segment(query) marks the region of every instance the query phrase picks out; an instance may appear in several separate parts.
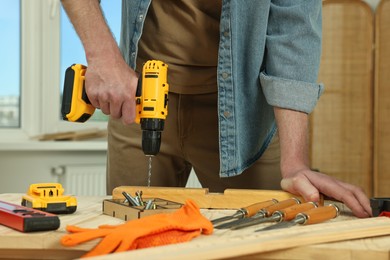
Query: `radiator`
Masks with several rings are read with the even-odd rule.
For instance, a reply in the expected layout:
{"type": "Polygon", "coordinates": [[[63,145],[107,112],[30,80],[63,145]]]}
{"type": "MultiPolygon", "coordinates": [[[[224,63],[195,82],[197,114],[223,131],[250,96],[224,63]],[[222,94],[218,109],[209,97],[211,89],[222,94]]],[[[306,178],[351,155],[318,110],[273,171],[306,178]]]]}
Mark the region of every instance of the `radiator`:
{"type": "Polygon", "coordinates": [[[106,165],[102,164],[81,164],[77,165],[65,165],[52,168],[52,173],[58,176],[58,182],[61,183],[65,191],[64,193],[79,196],[102,196],[106,195],[106,165]]]}

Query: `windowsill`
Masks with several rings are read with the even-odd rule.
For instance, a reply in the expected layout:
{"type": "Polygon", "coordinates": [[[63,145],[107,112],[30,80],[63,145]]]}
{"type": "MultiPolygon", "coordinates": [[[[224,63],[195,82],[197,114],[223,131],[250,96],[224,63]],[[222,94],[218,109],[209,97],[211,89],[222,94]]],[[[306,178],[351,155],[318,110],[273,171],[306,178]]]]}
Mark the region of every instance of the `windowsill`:
{"type": "Polygon", "coordinates": [[[77,141],[34,141],[30,140],[28,141],[15,141],[3,142],[5,141],[0,142],[0,151],[107,151],[107,140],[99,140],[77,141]]]}

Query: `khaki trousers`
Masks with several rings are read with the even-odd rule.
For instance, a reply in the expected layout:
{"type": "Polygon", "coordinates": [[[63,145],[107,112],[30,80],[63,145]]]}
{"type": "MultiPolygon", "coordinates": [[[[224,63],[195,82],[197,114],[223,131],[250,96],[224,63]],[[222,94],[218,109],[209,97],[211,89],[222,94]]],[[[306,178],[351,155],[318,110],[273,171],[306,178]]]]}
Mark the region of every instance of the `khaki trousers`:
{"type": "MultiPolygon", "coordinates": [[[[280,152],[278,135],[276,135],[263,155],[255,164],[238,176],[226,178],[219,178],[219,152],[217,106],[217,93],[192,95],[169,93],[168,114],[162,134],[162,142],[159,154],[153,157],[152,166],[151,186],[172,187],[185,187],[190,173],[193,168],[203,188],[208,188],[210,192],[223,192],[226,188],[243,189],[280,189],[280,152]]],[[[148,182],[148,157],[144,155],[141,145],[142,135],[140,125],[136,124],[125,126],[119,121],[111,118],[108,125],[107,191],[109,195],[114,188],[122,185],[137,186],[146,186],[148,182]]]]}

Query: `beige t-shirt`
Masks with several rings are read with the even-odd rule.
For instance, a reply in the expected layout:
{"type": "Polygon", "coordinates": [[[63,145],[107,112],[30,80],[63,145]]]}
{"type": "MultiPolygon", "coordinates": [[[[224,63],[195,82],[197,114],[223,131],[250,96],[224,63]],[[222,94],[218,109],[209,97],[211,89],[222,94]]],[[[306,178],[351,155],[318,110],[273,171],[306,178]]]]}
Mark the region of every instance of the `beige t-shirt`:
{"type": "Polygon", "coordinates": [[[142,35],[139,45],[137,65],[137,70],[140,71],[144,62],[150,59],[156,59],[161,60],[168,64],[168,82],[170,85],[170,91],[182,94],[194,94],[209,93],[217,91],[217,64],[219,40],[219,25],[221,9],[221,0],[153,0],[150,7],[145,21],[142,35]]]}

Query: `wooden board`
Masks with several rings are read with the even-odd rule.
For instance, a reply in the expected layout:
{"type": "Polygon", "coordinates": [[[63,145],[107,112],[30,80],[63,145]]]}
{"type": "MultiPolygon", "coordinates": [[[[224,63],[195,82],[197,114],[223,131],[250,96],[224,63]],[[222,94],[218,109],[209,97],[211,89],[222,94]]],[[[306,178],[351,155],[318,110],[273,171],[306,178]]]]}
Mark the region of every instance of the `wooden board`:
{"type": "Polygon", "coordinates": [[[91,128],[93,129],[88,129],[76,131],[72,131],[53,133],[46,134],[33,137],[31,138],[33,139],[41,141],[46,141],[50,140],[57,141],[76,141],[81,140],[98,139],[103,138],[101,139],[106,139],[107,137],[107,130],[103,130],[96,128],[91,128]]]}
{"type": "Polygon", "coordinates": [[[149,209],[145,209],[145,206],[130,206],[128,202],[121,199],[108,199],[103,201],[103,213],[107,215],[127,221],[141,218],[152,215],[164,213],[169,213],[174,212],[181,208],[183,204],[170,201],[164,200],[157,198],[146,198],[144,201],[151,199],[156,207],[149,209]]]}
{"type": "Polygon", "coordinates": [[[272,199],[282,200],[294,197],[298,198],[303,201],[302,197],[293,195],[293,194],[278,190],[260,190],[238,189],[228,189],[223,192],[225,193],[209,193],[207,188],[178,188],[156,187],[134,186],[121,186],[114,189],[112,193],[113,199],[123,199],[122,191],[125,191],[133,195],[138,191],[141,190],[144,197],[154,197],[184,204],[187,199],[191,199],[195,201],[200,208],[211,209],[238,209],[256,203],[272,199]]]}
{"type": "MultiPolygon", "coordinates": [[[[178,244],[144,250],[138,250],[102,257],[96,257],[92,259],[168,259],[172,260],[177,259],[231,259],[237,257],[237,259],[251,259],[262,258],[260,253],[289,248],[327,242],[348,240],[362,237],[370,237],[370,235],[390,234],[390,219],[385,217],[373,219],[358,219],[346,221],[326,223],[309,226],[302,226],[276,231],[258,232],[254,233],[253,230],[244,230],[240,232],[228,230],[216,230],[212,236],[204,236],[189,243],[178,244]]],[[[327,254],[322,255],[322,259],[338,259],[330,249],[327,254]]],[[[293,255],[289,255],[289,259],[298,259],[293,255]]]]}
{"type": "Polygon", "coordinates": [[[360,0],[353,1],[347,0],[324,0],[323,5],[323,46],[322,57],[320,66],[319,81],[324,83],[325,90],[311,116],[311,164],[313,168],[347,182],[362,187],[369,196],[371,196],[372,177],[373,115],[373,43],[374,31],[372,10],[368,4],[360,0]]]}
{"type": "MultiPolygon", "coordinates": [[[[389,259],[389,253],[390,243],[388,235],[387,237],[381,237],[351,240],[347,241],[343,241],[307,246],[296,247],[288,249],[269,252],[261,254],[261,259],[283,260],[300,259],[317,259],[346,260],[364,260],[373,259],[377,260],[382,259],[384,260],[389,259]]],[[[260,259],[253,256],[243,257],[232,258],[241,260],[250,259],[260,259]]]]}
{"type": "Polygon", "coordinates": [[[375,125],[374,174],[374,196],[389,197],[390,195],[390,142],[390,14],[390,0],[382,0],[377,8],[376,15],[376,45],[375,56],[376,60],[375,81],[375,125]]]}

